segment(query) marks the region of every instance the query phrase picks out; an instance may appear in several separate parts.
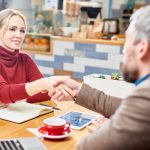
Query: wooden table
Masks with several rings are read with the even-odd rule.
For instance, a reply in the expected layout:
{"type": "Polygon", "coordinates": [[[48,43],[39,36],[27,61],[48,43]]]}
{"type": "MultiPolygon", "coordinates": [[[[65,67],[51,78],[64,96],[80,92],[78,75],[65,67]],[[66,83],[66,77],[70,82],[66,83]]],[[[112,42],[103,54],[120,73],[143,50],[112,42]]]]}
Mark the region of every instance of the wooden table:
{"type": "MultiPolygon", "coordinates": [[[[85,112],[92,113],[96,114],[96,113],[89,110],[78,105],[71,101],[65,102],[55,102],[51,100],[52,101],[46,101],[41,103],[43,103],[59,107],[62,110],[54,110],[54,112],[44,115],[26,122],[21,124],[18,124],[3,120],[0,119],[0,139],[6,138],[10,138],[27,137],[33,137],[34,135],[28,131],[26,129],[30,127],[32,128],[36,128],[42,125],[43,125],[43,120],[49,117],[57,116],[71,110],[77,110],[85,112]]],[[[66,139],[57,140],[43,139],[42,142],[46,145],[49,150],[60,150],[58,149],[65,150],[75,150],[78,142],[86,135],[88,134],[88,130],[85,128],[79,131],[77,130],[72,130],[72,132],[71,136],[66,138],[66,139]]]]}

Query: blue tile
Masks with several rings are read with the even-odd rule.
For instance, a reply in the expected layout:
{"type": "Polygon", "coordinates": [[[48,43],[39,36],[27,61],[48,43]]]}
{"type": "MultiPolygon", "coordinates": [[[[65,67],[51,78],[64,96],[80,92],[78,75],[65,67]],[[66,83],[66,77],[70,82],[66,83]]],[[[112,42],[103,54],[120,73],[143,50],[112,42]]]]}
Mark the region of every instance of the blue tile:
{"type": "Polygon", "coordinates": [[[120,54],[123,54],[123,49],[125,48],[121,47],[120,48],[120,54]]]}
{"type": "Polygon", "coordinates": [[[86,58],[91,58],[104,60],[108,60],[108,53],[98,52],[100,53],[96,52],[87,51],[86,54],[86,58]]]}
{"type": "Polygon", "coordinates": [[[53,65],[53,68],[62,69],[63,69],[64,63],[60,61],[55,61],[53,65]]]}
{"type": "Polygon", "coordinates": [[[65,64],[66,62],[69,63],[73,63],[74,61],[74,57],[70,56],[56,56],[58,55],[54,56],[54,61],[50,61],[38,60],[35,59],[36,64],[39,66],[41,66],[53,68],[63,69],[64,62],[65,64]]]}
{"type": "Polygon", "coordinates": [[[73,76],[74,78],[81,79],[83,80],[83,76],[87,75],[85,73],[75,72],[74,71],[73,76]]]}
{"type": "Polygon", "coordinates": [[[100,59],[104,60],[108,60],[108,53],[98,52],[96,52],[96,44],[87,44],[79,43],[75,43],[75,50],[78,51],[76,50],[80,51],[79,50],[83,52],[84,54],[85,52],[85,57],[88,58],[100,59]]]}
{"type": "Polygon", "coordinates": [[[75,43],[74,49],[77,50],[83,50],[88,51],[86,50],[95,51],[96,48],[96,44],[92,44],[82,43],[75,43]]]}
{"type": "Polygon", "coordinates": [[[40,66],[49,67],[53,67],[53,63],[52,63],[49,61],[39,60],[35,60],[37,65],[40,66]]]}
{"type": "Polygon", "coordinates": [[[73,63],[74,61],[74,57],[72,56],[65,56],[55,55],[54,57],[54,61],[57,62],[57,61],[64,62],[73,63]]]}
{"type": "Polygon", "coordinates": [[[53,63],[54,66],[52,67],[59,69],[63,69],[64,62],[65,63],[73,63],[74,61],[74,57],[72,56],[60,56],[56,55],[54,58],[54,65],[53,63]]]}

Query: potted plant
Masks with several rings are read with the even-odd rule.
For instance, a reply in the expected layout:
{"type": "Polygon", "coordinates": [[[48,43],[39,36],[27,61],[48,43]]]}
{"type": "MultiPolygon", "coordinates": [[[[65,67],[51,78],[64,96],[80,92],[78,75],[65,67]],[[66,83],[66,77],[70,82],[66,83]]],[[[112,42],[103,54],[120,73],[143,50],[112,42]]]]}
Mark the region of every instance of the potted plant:
{"type": "Polygon", "coordinates": [[[118,72],[114,72],[113,74],[112,72],[111,79],[114,80],[119,80],[119,73],[118,72]]]}

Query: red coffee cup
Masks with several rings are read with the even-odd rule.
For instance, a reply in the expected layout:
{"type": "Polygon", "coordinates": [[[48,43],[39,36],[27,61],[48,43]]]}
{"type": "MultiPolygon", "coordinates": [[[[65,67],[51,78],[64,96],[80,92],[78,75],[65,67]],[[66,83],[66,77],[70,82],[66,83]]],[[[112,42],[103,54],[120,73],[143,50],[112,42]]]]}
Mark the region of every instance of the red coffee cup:
{"type": "Polygon", "coordinates": [[[70,124],[66,121],[64,119],[58,118],[48,118],[44,120],[44,122],[43,120],[45,129],[49,135],[64,135],[66,133],[70,132],[70,124]]]}

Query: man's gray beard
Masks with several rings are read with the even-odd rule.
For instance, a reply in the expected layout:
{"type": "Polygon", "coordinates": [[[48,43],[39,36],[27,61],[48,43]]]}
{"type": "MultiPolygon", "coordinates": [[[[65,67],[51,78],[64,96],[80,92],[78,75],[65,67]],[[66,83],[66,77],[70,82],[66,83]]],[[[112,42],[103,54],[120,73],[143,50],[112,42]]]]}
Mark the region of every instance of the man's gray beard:
{"type": "Polygon", "coordinates": [[[138,80],[138,70],[136,69],[134,69],[130,71],[128,71],[127,67],[123,65],[122,68],[122,73],[124,80],[128,82],[133,83],[137,80],[138,80]]]}

